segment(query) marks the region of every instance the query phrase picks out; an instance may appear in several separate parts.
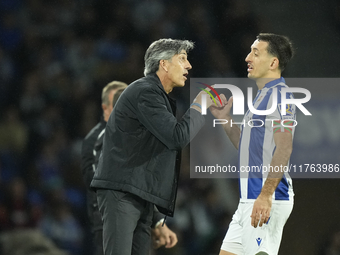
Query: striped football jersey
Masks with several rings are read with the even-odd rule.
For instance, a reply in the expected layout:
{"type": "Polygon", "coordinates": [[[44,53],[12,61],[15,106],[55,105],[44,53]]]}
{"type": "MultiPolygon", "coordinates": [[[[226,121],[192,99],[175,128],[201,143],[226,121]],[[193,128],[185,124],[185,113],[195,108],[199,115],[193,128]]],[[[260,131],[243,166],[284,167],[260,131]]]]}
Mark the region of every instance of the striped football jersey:
{"type": "MultiPolygon", "coordinates": [[[[285,83],[284,77],[276,80],[267,83],[257,94],[253,102],[253,108],[263,111],[271,108],[276,95],[277,101],[274,112],[267,115],[257,115],[248,110],[245,115],[241,125],[241,133],[239,145],[239,150],[240,194],[241,202],[245,202],[254,201],[259,195],[268,174],[270,164],[275,150],[274,133],[279,132],[290,132],[293,137],[296,123],[296,112],[295,105],[289,104],[285,106],[286,115],[281,115],[281,88],[289,88],[285,83]]],[[[285,172],[283,177],[273,195],[273,202],[286,201],[293,201],[294,194],[291,179],[288,172],[285,172]]],[[[293,98],[293,93],[286,93],[286,98],[293,98]]]]}

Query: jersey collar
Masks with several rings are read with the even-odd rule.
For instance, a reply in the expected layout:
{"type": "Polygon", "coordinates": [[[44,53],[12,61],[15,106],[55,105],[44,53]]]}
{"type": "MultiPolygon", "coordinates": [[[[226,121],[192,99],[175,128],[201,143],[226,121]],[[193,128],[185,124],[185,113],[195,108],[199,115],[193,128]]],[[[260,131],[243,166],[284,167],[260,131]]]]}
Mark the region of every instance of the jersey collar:
{"type": "Polygon", "coordinates": [[[267,83],[266,84],[264,87],[265,88],[270,88],[278,84],[278,83],[282,83],[281,82],[285,84],[285,79],[282,77],[278,79],[276,79],[267,83]]]}

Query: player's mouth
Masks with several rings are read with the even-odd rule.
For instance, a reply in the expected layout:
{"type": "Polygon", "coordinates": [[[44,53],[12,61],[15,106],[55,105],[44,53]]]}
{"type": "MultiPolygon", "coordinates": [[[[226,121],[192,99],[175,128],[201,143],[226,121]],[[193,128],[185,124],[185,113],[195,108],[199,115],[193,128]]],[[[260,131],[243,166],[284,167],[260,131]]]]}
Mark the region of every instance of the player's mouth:
{"type": "Polygon", "coordinates": [[[185,79],[186,81],[187,79],[187,77],[188,73],[184,73],[183,76],[185,79]]]}
{"type": "Polygon", "coordinates": [[[248,63],[248,67],[247,71],[249,72],[253,70],[253,67],[249,64],[248,63]]]}

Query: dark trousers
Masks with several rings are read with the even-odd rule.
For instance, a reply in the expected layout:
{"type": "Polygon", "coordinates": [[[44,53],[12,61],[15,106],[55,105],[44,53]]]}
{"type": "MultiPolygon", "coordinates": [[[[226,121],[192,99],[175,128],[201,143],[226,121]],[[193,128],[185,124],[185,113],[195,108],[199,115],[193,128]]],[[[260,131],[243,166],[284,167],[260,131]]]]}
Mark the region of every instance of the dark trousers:
{"type": "Polygon", "coordinates": [[[151,238],[151,226],[153,214],[153,204],[144,200],[137,196],[129,193],[113,190],[99,189],[97,192],[97,198],[99,209],[102,215],[103,225],[103,247],[105,255],[148,255],[149,253],[151,238]]]}
{"type": "Polygon", "coordinates": [[[98,230],[93,233],[95,247],[94,248],[94,255],[104,255],[103,248],[103,239],[102,235],[103,231],[102,230],[98,230]]]}
{"type": "Polygon", "coordinates": [[[103,226],[101,214],[99,211],[97,200],[97,197],[95,192],[91,190],[88,190],[87,195],[87,204],[88,214],[91,226],[91,230],[93,239],[94,247],[94,255],[104,255],[103,248],[103,237],[102,239],[103,226]]]}

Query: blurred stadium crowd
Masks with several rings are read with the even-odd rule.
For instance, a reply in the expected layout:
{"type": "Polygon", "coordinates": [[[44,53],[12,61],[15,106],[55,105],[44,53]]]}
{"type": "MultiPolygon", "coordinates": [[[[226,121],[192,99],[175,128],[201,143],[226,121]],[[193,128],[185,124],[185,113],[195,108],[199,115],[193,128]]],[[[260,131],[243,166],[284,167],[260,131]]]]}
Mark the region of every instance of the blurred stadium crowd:
{"type": "MultiPolygon", "coordinates": [[[[90,129],[98,122],[102,113],[100,97],[102,88],[110,81],[117,80],[129,83],[143,75],[144,53],[151,42],[160,38],[190,39],[197,45],[188,57],[193,67],[190,77],[245,77],[246,71],[244,59],[256,35],[264,29],[260,18],[253,13],[245,1],[234,0],[214,1],[192,0],[185,1],[151,0],[0,0],[0,177],[0,230],[3,241],[14,230],[26,228],[38,230],[53,241],[55,245],[71,254],[91,254],[90,237],[85,202],[85,189],[80,169],[80,152],[82,140],[90,129]]],[[[230,213],[219,199],[219,195],[210,179],[189,179],[188,147],[183,153],[183,162],[178,201],[175,217],[167,223],[178,235],[180,241],[174,249],[155,252],[161,254],[217,254],[231,217],[230,213]]],[[[182,112],[189,106],[189,86],[172,92],[182,112]]]]}
{"type": "MultiPolygon", "coordinates": [[[[119,80],[129,83],[143,75],[143,59],[145,51],[151,42],[160,38],[190,39],[197,45],[189,57],[193,67],[191,77],[244,77],[245,71],[243,59],[259,29],[259,18],[254,15],[244,1],[197,1],[118,0],[114,1],[92,0],[1,0],[0,5],[1,14],[0,37],[0,101],[1,113],[0,126],[0,168],[1,174],[0,227],[2,233],[21,228],[38,228],[59,247],[73,254],[91,254],[90,239],[85,203],[85,190],[80,169],[80,151],[82,140],[90,129],[98,122],[101,115],[100,91],[111,80],[119,80]]],[[[159,252],[163,254],[205,254],[217,252],[231,215],[221,207],[210,180],[190,180],[188,170],[188,161],[184,159],[176,216],[169,224],[179,237],[180,243],[172,250],[159,252]]],[[[189,106],[189,92],[188,87],[173,92],[183,110],[189,106]]]]}

